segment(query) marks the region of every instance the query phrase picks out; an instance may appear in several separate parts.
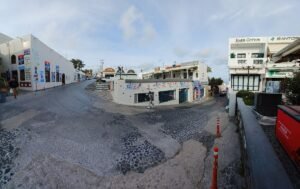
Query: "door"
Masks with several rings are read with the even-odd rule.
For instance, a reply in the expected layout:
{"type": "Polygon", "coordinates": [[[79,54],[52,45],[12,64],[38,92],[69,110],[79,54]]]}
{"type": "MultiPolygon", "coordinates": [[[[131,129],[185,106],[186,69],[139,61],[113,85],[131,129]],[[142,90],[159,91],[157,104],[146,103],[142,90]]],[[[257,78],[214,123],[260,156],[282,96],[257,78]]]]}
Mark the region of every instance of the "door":
{"type": "Polygon", "coordinates": [[[12,78],[15,78],[18,82],[18,71],[17,70],[13,70],[12,73],[12,78]]]}
{"type": "Polygon", "coordinates": [[[182,103],[187,101],[188,99],[188,89],[184,88],[186,89],[180,89],[179,92],[179,103],[182,103]]]}
{"type": "Polygon", "coordinates": [[[65,74],[63,72],[62,77],[62,83],[64,86],[65,82],[65,74]]]}

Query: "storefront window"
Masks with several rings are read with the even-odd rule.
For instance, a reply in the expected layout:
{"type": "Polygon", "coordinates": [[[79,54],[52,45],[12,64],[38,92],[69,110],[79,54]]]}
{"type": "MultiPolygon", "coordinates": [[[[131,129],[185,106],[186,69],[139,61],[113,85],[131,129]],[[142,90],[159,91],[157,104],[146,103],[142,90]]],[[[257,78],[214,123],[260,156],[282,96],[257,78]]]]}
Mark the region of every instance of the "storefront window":
{"type": "Polygon", "coordinates": [[[25,73],[24,69],[22,70],[20,70],[20,81],[25,81],[25,73]]]}
{"type": "Polygon", "coordinates": [[[260,77],[259,75],[231,75],[231,88],[236,91],[243,90],[255,91],[259,91],[259,87],[260,77]],[[249,77],[249,81],[248,83],[248,79],[249,77]]]}
{"type": "Polygon", "coordinates": [[[149,94],[150,93],[138,93],[140,94],[135,94],[135,103],[147,102],[150,101],[149,94]]]}
{"type": "Polygon", "coordinates": [[[175,100],[175,90],[170,90],[172,91],[163,91],[159,92],[159,102],[161,103],[173,100],[175,100]]]}

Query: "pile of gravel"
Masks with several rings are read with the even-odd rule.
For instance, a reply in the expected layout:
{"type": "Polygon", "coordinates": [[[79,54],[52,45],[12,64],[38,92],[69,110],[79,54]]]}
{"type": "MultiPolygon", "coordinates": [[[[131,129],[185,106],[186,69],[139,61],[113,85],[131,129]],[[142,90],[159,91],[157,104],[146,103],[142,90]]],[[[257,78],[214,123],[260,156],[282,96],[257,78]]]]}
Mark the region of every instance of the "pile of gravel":
{"type": "Polygon", "coordinates": [[[154,166],[165,160],[165,156],[163,152],[158,148],[146,140],[143,140],[141,135],[138,131],[134,131],[122,137],[123,149],[122,156],[121,158],[117,160],[117,169],[121,171],[124,175],[125,174],[130,171],[134,171],[139,173],[143,173],[147,168],[154,166]]]}
{"type": "Polygon", "coordinates": [[[4,185],[9,181],[11,180],[11,178],[14,174],[14,172],[12,171],[13,165],[14,167],[13,161],[18,154],[18,151],[19,149],[15,147],[14,143],[17,133],[16,131],[12,132],[6,131],[0,128],[0,189],[4,185]]]}

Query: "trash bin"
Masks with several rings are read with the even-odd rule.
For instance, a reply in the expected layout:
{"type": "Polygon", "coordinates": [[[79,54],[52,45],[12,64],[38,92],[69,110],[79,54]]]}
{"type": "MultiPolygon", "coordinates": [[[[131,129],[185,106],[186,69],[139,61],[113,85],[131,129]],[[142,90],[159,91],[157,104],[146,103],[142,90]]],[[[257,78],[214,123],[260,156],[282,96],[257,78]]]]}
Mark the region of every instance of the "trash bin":
{"type": "Polygon", "coordinates": [[[275,133],[276,131],[276,136],[279,141],[290,157],[297,165],[298,166],[300,166],[300,106],[291,106],[279,105],[278,108],[276,126],[275,133]]]}
{"type": "Polygon", "coordinates": [[[6,102],[6,93],[2,92],[0,92],[0,103],[2,103],[6,102]]]}

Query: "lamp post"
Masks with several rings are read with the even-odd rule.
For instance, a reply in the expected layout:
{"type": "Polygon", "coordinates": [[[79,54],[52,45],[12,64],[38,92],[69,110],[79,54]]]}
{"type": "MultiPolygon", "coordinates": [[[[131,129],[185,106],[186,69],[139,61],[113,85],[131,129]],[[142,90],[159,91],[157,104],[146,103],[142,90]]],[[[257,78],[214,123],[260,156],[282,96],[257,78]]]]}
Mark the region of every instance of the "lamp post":
{"type": "Polygon", "coordinates": [[[248,72],[247,85],[247,91],[249,91],[249,72],[250,66],[247,66],[248,72]]]}

